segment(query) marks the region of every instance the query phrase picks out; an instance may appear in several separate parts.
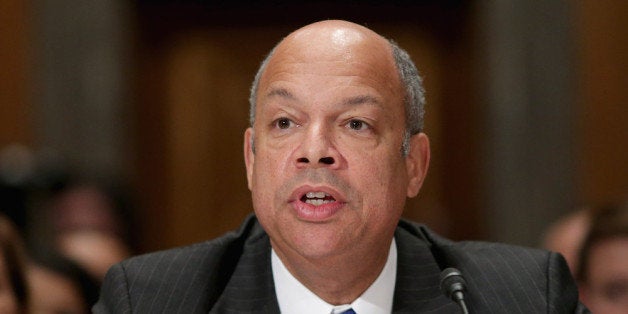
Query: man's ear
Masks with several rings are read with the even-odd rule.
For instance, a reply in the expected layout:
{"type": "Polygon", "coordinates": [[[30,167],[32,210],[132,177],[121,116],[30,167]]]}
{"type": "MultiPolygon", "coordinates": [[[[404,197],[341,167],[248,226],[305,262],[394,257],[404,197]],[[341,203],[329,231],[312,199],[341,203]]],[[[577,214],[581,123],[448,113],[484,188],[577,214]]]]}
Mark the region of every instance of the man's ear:
{"type": "Polygon", "coordinates": [[[429,139],[425,133],[418,133],[410,137],[409,150],[408,154],[406,157],[406,163],[408,179],[407,197],[415,197],[418,193],[425,179],[429,165],[430,159],[430,150],[429,139]]]}
{"type": "Polygon", "coordinates": [[[250,127],[245,130],[244,136],[244,156],[247,175],[248,187],[250,191],[252,188],[252,176],[254,160],[253,144],[254,130],[250,127]]]}

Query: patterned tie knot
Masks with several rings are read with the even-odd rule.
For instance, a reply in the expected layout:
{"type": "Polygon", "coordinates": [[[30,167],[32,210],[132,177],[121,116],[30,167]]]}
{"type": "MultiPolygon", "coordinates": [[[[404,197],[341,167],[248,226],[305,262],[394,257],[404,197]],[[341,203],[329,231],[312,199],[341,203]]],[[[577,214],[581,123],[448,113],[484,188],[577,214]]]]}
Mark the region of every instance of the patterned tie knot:
{"type": "Polygon", "coordinates": [[[356,313],[353,309],[349,309],[345,311],[340,314],[356,314],[356,313]]]}

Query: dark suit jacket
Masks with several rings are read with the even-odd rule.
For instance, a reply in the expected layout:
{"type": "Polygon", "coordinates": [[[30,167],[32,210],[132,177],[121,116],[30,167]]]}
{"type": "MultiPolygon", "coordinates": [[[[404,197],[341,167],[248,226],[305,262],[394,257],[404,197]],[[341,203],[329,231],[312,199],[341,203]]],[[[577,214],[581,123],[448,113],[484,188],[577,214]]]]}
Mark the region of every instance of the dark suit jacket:
{"type": "MultiPolygon", "coordinates": [[[[446,267],[457,267],[467,281],[466,302],[471,313],[580,313],[585,310],[578,302],[578,293],[563,258],[555,253],[500,244],[473,242],[453,242],[437,236],[422,225],[401,220],[395,234],[398,251],[397,277],[393,305],[393,313],[461,313],[460,308],[439,290],[439,272],[446,267]]],[[[249,216],[239,230],[211,241],[132,258],[112,267],[105,278],[99,302],[92,309],[97,313],[279,313],[271,268],[269,239],[254,216],[249,216]]]]}

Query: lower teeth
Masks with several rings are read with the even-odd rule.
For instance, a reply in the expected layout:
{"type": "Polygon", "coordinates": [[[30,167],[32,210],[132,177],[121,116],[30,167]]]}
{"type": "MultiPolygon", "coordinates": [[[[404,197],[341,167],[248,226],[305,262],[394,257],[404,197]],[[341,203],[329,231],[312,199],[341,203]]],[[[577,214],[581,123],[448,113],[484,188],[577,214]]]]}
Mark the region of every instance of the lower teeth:
{"type": "Polygon", "coordinates": [[[306,199],[306,203],[317,206],[319,206],[325,203],[327,203],[329,202],[322,199],[308,199],[307,201],[306,199]]]}

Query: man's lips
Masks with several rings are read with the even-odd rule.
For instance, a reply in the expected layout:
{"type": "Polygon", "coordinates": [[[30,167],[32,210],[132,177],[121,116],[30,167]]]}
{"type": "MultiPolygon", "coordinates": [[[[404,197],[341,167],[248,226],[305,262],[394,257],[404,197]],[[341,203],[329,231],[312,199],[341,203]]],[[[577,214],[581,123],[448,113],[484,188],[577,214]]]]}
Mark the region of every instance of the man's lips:
{"type": "Polygon", "coordinates": [[[321,205],[317,203],[325,204],[335,202],[346,203],[343,195],[335,189],[327,186],[312,186],[306,185],[298,188],[293,191],[289,198],[290,203],[297,201],[305,202],[314,205],[321,205]]]}
{"type": "Polygon", "coordinates": [[[292,205],[298,217],[307,221],[323,221],[328,219],[335,215],[346,203],[341,193],[330,187],[316,186],[302,186],[294,191],[289,201],[292,205]]]}
{"type": "Polygon", "coordinates": [[[315,206],[319,206],[323,204],[328,204],[336,201],[332,196],[324,192],[308,192],[300,198],[301,201],[315,206]]]}

